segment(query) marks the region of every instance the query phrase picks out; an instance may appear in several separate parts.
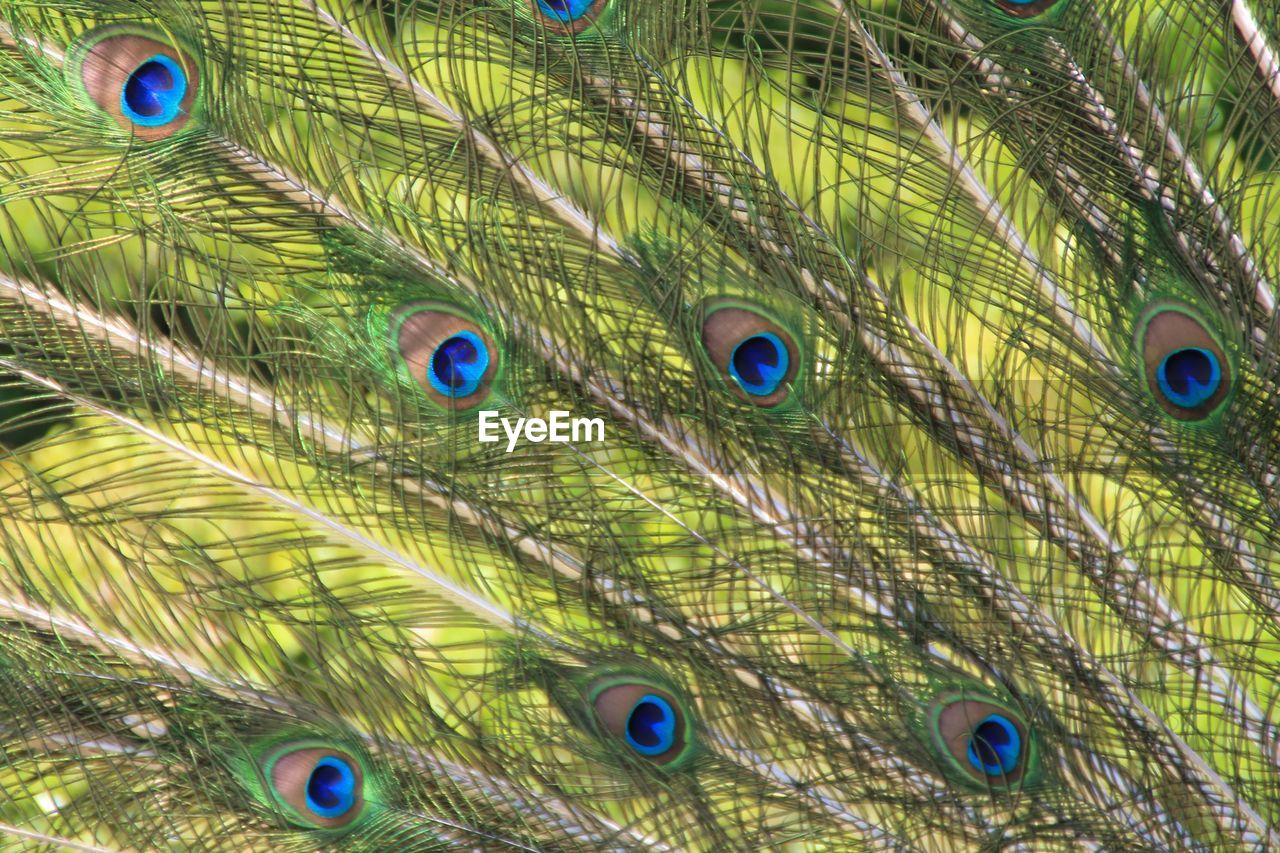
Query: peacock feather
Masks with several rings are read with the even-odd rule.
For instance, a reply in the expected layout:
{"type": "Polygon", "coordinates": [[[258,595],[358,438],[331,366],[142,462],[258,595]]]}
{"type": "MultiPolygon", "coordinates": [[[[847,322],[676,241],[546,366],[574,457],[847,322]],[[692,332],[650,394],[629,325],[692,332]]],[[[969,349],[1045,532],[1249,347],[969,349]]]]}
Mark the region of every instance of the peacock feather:
{"type": "Polygon", "coordinates": [[[37,850],[1043,850],[1280,849],[1280,109],[1280,11],[1261,0],[0,0],[0,828],[15,847],[37,850]]]}

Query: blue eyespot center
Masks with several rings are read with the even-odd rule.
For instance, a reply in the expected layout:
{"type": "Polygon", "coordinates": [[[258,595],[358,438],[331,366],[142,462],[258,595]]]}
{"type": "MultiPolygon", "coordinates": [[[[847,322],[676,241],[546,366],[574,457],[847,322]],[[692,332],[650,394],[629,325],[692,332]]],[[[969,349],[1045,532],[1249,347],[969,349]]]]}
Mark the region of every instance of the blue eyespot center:
{"type": "Polygon", "coordinates": [[[974,727],[968,746],[967,757],[972,766],[988,776],[1005,776],[1017,769],[1022,749],[1022,739],[1015,725],[1007,718],[998,714],[990,714],[974,727]]]}
{"type": "Polygon", "coordinates": [[[1181,408],[1195,408],[1205,403],[1217,393],[1222,379],[1221,367],[1215,354],[1209,350],[1198,347],[1186,347],[1172,351],[1162,360],[1157,370],[1157,380],[1160,390],[1169,402],[1181,408]]]}
{"type": "Polygon", "coordinates": [[[669,702],[653,693],[645,695],[636,703],[627,719],[625,730],[627,743],[636,751],[642,755],[651,756],[659,755],[671,749],[675,742],[677,717],[669,702]]]}
{"type": "Polygon", "coordinates": [[[729,361],[729,372],[745,392],[753,396],[767,396],[776,392],[789,371],[789,357],[786,347],[778,335],[771,332],[763,332],[745,338],[732,351],[729,361]]]}
{"type": "Polygon", "coordinates": [[[334,756],[326,756],[319,760],[308,778],[306,789],[306,802],[308,807],[323,818],[332,819],[342,817],[355,805],[356,795],[356,783],[354,771],[346,762],[334,756]]]}
{"type": "Polygon", "coordinates": [[[561,22],[566,23],[575,21],[582,17],[594,4],[597,0],[537,0],[538,7],[546,16],[561,22]]]}
{"type": "Polygon", "coordinates": [[[188,85],[187,76],[180,66],[170,57],[158,54],[140,64],[127,79],[121,91],[121,108],[124,115],[135,124],[146,127],[158,127],[170,123],[180,115],[182,102],[186,96],[188,85]]]}
{"type": "Polygon", "coordinates": [[[441,343],[432,354],[428,376],[431,386],[443,396],[454,398],[466,397],[476,392],[488,369],[490,361],[488,348],[481,337],[473,332],[464,330],[455,333],[441,343]]]}

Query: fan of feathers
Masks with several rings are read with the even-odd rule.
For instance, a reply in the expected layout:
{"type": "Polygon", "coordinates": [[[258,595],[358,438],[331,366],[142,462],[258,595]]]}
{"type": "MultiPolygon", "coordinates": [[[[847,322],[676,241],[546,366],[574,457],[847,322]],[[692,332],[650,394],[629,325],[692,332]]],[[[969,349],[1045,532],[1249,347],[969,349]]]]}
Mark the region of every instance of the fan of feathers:
{"type": "Polygon", "coordinates": [[[1255,0],[0,0],[0,832],[13,848],[36,850],[1280,850],[1280,72],[1280,5],[1255,0]]]}

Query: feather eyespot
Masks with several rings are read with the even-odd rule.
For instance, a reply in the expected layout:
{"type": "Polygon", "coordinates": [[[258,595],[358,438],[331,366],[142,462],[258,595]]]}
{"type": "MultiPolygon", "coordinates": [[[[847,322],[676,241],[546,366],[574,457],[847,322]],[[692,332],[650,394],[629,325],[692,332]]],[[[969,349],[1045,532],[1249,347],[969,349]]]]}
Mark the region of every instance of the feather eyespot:
{"type": "Polygon", "coordinates": [[[577,34],[588,28],[601,15],[609,0],[528,0],[533,12],[548,28],[567,35],[577,34]]]}
{"type": "Polygon", "coordinates": [[[1198,317],[1181,306],[1165,304],[1148,311],[1139,327],[1137,344],[1141,354],[1147,387],[1163,410],[1176,419],[1187,421],[1203,420],[1219,410],[1229,394],[1232,380],[1231,367],[1223,347],[1198,317]]]}
{"type": "Polygon", "coordinates": [[[294,819],[306,825],[328,829],[341,828],[356,820],[363,808],[363,772],[358,761],[352,756],[340,750],[315,746],[285,746],[268,758],[263,772],[276,799],[294,819]]]}
{"type": "Polygon", "coordinates": [[[985,787],[995,789],[1008,787],[1023,781],[1034,768],[1035,756],[1032,739],[1024,721],[1016,711],[996,702],[970,698],[970,694],[951,693],[941,696],[932,704],[930,714],[931,734],[947,763],[970,780],[985,787]]]}
{"type": "Polygon", "coordinates": [[[90,99],[124,129],[143,141],[156,141],[170,137],[189,123],[195,106],[200,81],[198,68],[186,53],[172,46],[137,33],[113,31],[80,48],[78,65],[80,81],[90,99]]]}
{"type": "Polygon", "coordinates": [[[675,697],[659,686],[643,681],[614,678],[597,683],[591,690],[590,699],[597,718],[605,732],[624,743],[635,755],[659,765],[670,765],[687,756],[692,742],[684,709],[675,697]]]}
{"type": "Polygon", "coordinates": [[[395,336],[397,350],[414,379],[433,402],[447,409],[466,410],[476,407],[487,398],[490,385],[499,365],[498,352],[490,335],[479,325],[442,304],[422,303],[402,310],[397,316],[395,336]]]}
{"type": "Polygon", "coordinates": [[[738,396],[754,405],[767,408],[776,407],[787,400],[799,369],[800,355],[793,337],[784,327],[763,314],[743,306],[731,303],[714,307],[704,316],[701,338],[705,352],[726,381],[738,396]]]}
{"type": "Polygon", "coordinates": [[[1052,9],[1065,0],[993,0],[995,6],[1008,15],[1019,18],[1029,18],[1039,15],[1052,9]]]}
{"type": "Polygon", "coordinates": [[[1017,769],[1022,750],[1022,736],[1013,721],[996,711],[988,714],[973,727],[968,743],[966,756],[971,767],[988,776],[1005,776],[1017,769]]]}

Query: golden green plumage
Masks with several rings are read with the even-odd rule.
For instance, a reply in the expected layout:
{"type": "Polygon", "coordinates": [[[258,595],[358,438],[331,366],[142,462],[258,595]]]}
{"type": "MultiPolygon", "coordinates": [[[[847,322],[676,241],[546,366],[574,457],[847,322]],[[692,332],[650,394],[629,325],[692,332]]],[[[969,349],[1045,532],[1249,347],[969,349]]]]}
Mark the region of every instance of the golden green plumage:
{"type": "Polygon", "coordinates": [[[635,3],[624,0],[204,0],[193,2],[10,0],[0,3],[0,714],[0,827],[32,847],[82,849],[1262,849],[1280,843],[1280,616],[1274,315],[1280,20],[1261,3],[1154,0],[933,0],[635,3]],[[556,413],[583,421],[565,442],[499,427],[556,413]]]}

